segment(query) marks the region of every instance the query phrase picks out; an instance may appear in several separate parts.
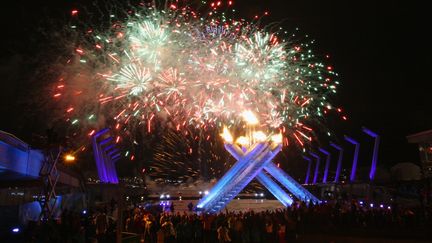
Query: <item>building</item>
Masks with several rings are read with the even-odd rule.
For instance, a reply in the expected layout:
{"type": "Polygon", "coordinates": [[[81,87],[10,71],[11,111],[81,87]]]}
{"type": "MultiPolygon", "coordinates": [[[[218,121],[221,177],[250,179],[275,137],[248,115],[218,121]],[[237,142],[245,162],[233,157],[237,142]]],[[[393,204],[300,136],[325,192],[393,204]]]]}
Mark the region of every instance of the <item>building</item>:
{"type": "Polygon", "coordinates": [[[432,130],[427,130],[429,131],[425,131],[407,136],[407,139],[409,143],[414,143],[418,144],[419,148],[421,164],[421,167],[424,178],[432,178],[432,130]]]}

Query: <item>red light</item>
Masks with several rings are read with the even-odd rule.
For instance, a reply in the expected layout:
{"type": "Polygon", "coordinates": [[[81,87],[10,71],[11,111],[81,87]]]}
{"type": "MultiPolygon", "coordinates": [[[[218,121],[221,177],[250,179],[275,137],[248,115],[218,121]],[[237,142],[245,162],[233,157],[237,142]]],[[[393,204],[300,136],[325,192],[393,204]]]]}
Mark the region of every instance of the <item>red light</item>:
{"type": "Polygon", "coordinates": [[[333,69],[331,68],[333,67],[329,66],[328,65],[327,70],[331,71],[333,69]]]}
{"type": "Polygon", "coordinates": [[[76,16],[78,14],[78,10],[72,10],[71,13],[72,16],[76,16]]]}
{"type": "Polygon", "coordinates": [[[173,4],[172,5],[171,3],[170,8],[175,9],[177,9],[177,6],[173,4]]]}
{"type": "Polygon", "coordinates": [[[92,136],[95,132],[95,130],[93,130],[87,135],[92,136]]]}
{"type": "Polygon", "coordinates": [[[67,111],[68,113],[74,110],[74,108],[70,107],[72,108],[67,109],[67,111]]]}
{"type": "Polygon", "coordinates": [[[347,120],[347,117],[346,116],[342,116],[342,118],[343,120],[347,120]]]}
{"type": "Polygon", "coordinates": [[[134,155],[132,155],[130,160],[133,161],[135,159],[134,155]]]}
{"type": "Polygon", "coordinates": [[[229,0],[228,5],[232,5],[232,1],[230,1],[229,0]]]}
{"type": "Polygon", "coordinates": [[[81,49],[77,48],[76,51],[77,52],[82,55],[83,53],[84,55],[84,51],[81,49]]]}

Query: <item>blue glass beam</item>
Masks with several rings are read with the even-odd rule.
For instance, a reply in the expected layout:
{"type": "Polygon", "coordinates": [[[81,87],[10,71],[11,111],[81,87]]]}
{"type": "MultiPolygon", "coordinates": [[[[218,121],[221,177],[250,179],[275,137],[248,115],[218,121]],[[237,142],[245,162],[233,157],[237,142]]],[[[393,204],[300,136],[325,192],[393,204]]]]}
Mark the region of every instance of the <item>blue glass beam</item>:
{"type": "MultiPolygon", "coordinates": [[[[296,197],[300,200],[305,201],[312,201],[315,203],[319,203],[319,200],[314,196],[307,190],[291,177],[273,163],[269,163],[263,168],[287,189],[296,197]]],[[[229,151],[233,156],[235,158],[238,160],[242,158],[243,154],[242,150],[235,145],[232,145],[229,151]]],[[[264,174],[264,172],[260,172],[259,175],[264,174]]],[[[306,158],[310,160],[307,156],[306,158]]]]}
{"type": "Polygon", "coordinates": [[[218,205],[213,205],[209,208],[211,213],[215,213],[222,209],[226,203],[227,204],[230,201],[247,186],[248,183],[258,175],[266,164],[269,163],[280,150],[282,146],[278,146],[273,149],[269,147],[269,148],[265,150],[255,158],[251,160],[251,161],[246,169],[234,179],[230,189],[228,189],[222,198],[222,200],[218,201],[218,205]]]}
{"type": "Polygon", "coordinates": [[[320,162],[320,157],[316,154],[312,152],[309,152],[310,155],[316,159],[316,164],[314,173],[313,184],[316,184],[318,177],[320,162]]]}
{"type": "Polygon", "coordinates": [[[351,171],[350,180],[351,182],[355,180],[356,171],[358,160],[359,151],[360,147],[360,143],[352,138],[345,135],[345,140],[351,143],[351,144],[355,145],[355,149],[354,154],[352,167],[351,171]]]}
{"type": "MultiPolygon", "coordinates": [[[[237,173],[232,173],[231,168],[225,175],[232,174],[231,178],[224,187],[220,187],[219,181],[211,190],[208,195],[201,199],[197,206],[197,209],[204,212],[216,213],[225,207],[226,204],[230,201],[253,179],[254,179],[267,163],[269,163],[280,150],[282,146],[276,146],[263,143],[265,149],[257,150],[260,152],[252,151],[252,153],[247,153],[239,162],[246,162],[246,166],[237,173]]],[[[233,145],[226,144],[228,150],[233,145]]]]}
{"type": "Polygon", "coordinates": [[[265,173],[261,172],[256,177],[261,184],[265,187],[286,207],[292,205],[293,201],[285,191],[280,187],[272,180],[265,173]]]}
{"type": "MultiPolygon", "coordinates": [[[[263,172],[259,172],[257,176],[258,181],[268,189],[284,206],[288,206],[292,204],[293,200],[289,196],[283,189],[279,187],[277,183],[276,183],[263,172]]],[[[227,149],[230,153],[236,160],[240,160],[244,155],[245,148],[240,149],[238,146],[234,145],[229,145],[229,149],[227,149]]],[[[274,164],[272,163],[268,163],[270,164],[263,168],[267,169],[269,165],[274,164]]]]}
{"type": "Polygon", "coordinates": [[[320,200],[317,198],[315,196],[302,186],[294,179],[273,163],[269,163],[264,169],[279,182],[286,188],[297,198],[302,201],[316,203],[314,204],[320,203],[320,200]]]}
{"type": "Polygon", "coordinates": [[[330,143],[330,145],[334,148],[339,151],[339,155],[338,160],[336,171],[334,181],[335,182],[337,183],[339,181],[341,169],[342,168],[343,152],[343,148],[338,145],[334,143],[330,143]]]}
{"type": "Polygon", "coordinates": [[[325,183],[327,182],[328,171],[329,169],[331,157],[331,154],[327,151],[321,148],[319,148],[319,151],[327,156],[326,161],[324,173],[322,182],[325,183]]]}
{"type": "MultiPolygon", "coordinates": [[[[267,146],[263,143],[257,143],[249,149],[246,153],[247,155],[243,158],[235,163],[228,171],[212,188],[207,195],[200,200],[197,206],[198,209],[202,209],[213,200],[222,193],[224,188],[227,188],[229,183],[233,181],[233,178],[237,176],[241,171],[245,169],[245,168],[253,157],[262,152],[267,146]]],[[[228,144],[225,144],[225,147],[228,151],[234,148],[228,144]]]]}
{"type": "Polygon", "coordinates": [[[371,180],[373,180],[375,175],[378,157],[379,146],[380,142],[380,136],[376,133],[364,127],[362,128],[363,132],[364,132],[375,139],[374,143],[374,147],[372,159],[371,168],[369,174],[370,181],[371,180]]]}
{"type": "Polygon", "coordinates": [[[308,184],[309,182],[310,174],[312,161],[309,157],[303,156],[304,159],[308,161],[308,166],[305,178],[305,182],[303,183],[308,184]]]}

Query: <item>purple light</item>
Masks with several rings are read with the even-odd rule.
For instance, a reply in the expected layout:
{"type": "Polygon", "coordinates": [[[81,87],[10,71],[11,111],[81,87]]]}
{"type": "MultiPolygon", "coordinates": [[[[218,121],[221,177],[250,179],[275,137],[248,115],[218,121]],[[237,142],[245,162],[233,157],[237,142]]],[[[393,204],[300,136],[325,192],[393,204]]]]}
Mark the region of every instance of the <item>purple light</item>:
{"type": "Polygon", "coordinates": [[[364,127],[363,128],[363,132],[374,138],[375,138],[373,154],[372,159],[371,167],[369,175],[370,180],[373,180],[375,175],[377,162],[378,158],[379,145],[380,141],[380,136],[374,132],[364,127]]]}
{"type": "Polygon", "coordinates": [[[309,182],[310,172],[311,168],[311,164],[312,162],[310,158],[305,156],[303,156],[304,159],[308,161],[308,166],[307,173],[305,179],[305,184],[308,184],[309,182]]]}
{"type": "Polygon", "coordinates": [[[330,143],[331,146],[339,151],[339,155],[338,160],[336,171],[334,182],[338,182],[339,181],[340,173],[342,166],[343,155],[343,151],[342,147],[339,146],[333,143],[330,143]]]}
{"type": "Polygon", "coordinates": [[[355,140],[354,139],[347,136],[345,136],[345,140],[349,142],[354,145],[355,145],[355,149],[353,161],[350,178],[350,181],[354,181],[355,179],[357,165],[359,152],[360,147],[360,143],[355,140]]]}
{"type": "Polygon", "coordinates": [[[364,127],[362,128],[363,132],[364,132],[370,136],[375,138],[380,136],[376,133],[364,127]]]}
{"type": "Polygon", "coordinates": [[[330,165],[331,155],[329,152],[321,148],[319,148],[319,151],[326,155],[327,157],[325,167],[323,178],[322,182],[325,183],[327,182],[328,170],[330,165]]]}
{"type": "Polygon", "coordinates": [[[100,181],[104,183],[111,183],[116,184],[118,183],[118,179],[114,162],[113,160],[119,158],[119,154],[115,154],[117,151],[114,147],[113,141],[114,141],[112,137],[105,138],[98,142],[98,138],[105,134],[109,132],[109,128],[105,128],[96,133],[93,137],[92,143],[93,147],[93,152],[97,167],[100,181]],[[106,153],[112,149],[113,149],[110,153],[106,153]],[[114,154],[116,155],[112,156],[114,154]]]}
{"type": "Polygon", "coordinates": [[[13,228],[12,231],[14,233],[19,233],[20,231],[20,229],[18,228],[13,228]]]}
{"type": "Polygon", "coordinates": [[[314,173],[313,184],[316,184],[318,177],[319,168],[320,164],[320,157],[316,154],[312,152],[310,152],[310,155],[316,159],[316,164],[314,173]]]}

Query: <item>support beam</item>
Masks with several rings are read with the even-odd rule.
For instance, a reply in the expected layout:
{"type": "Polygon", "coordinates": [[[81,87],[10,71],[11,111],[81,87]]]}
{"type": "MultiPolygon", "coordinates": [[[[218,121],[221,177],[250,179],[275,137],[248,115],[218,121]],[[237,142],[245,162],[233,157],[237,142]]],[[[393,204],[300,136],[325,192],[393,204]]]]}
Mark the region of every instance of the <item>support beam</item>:
{"type": "Polygon", "coordinates": [[[360,143],[352,138],[345,135],[345,140],[349,142],[354,145],[355,145],[355,149],[353,159],[352,167],[351,171],[350,180],[352,183],[355,179],[357,166],[358,160],[359,151],[360,147],[360,143]]]}
{"type": "Polygon", "coordinates": [[[301,185],[294,179],[273,163],[269,163],[264,169],[271,175],[298,199],[305,202],[311,202],[315,204],[321,203],[319,202],[321,201],[317,198],[305,188],[301,185]]]}
{"type": "MultiPolygon", "coordinates": [[[[272,162],[267,164],[264,168],[272,177],[280,183],[290,192],[297,198],[300,200],[307,202],[319,203],[320,201],[313,195],[296,181],[273,163],[272,162]]],[[[240,160],[244,155],[244,148],[241,149],[235,145],[232,145],[230,150],[228,150],[233,156],[236,160],[240,160]]],[[[262,175],[266,176],[264,172],[261,172],[257,175],[262,175]]],[[[271,181],[272,185],[268,186],[278,185],[272,181],[271,181]]],[[[263,185],[265,183],[260,181],[263,185]]],[[[276,199],[279,197],[275,195],[276,199]]],[[[287,194],[286,197],[290,197],[287,194]]],[[[259,181],[259,177],[258,178],[259,181]]]]}
{"type": "Polygon", "coordinates": [[[105,128],[96,133],[93,137],[92,141],[94,158],[97,166],[99,178],[101,182],[107,183],[111,183],[118,184],[118,179],[114,161],[115,160],[120,157],[114,143],[114,139],[109,135],[109,129],[105,128]]]}
{"type": "MultiPolygon", "coordinates": [[[[205,209],[205,206],[211,203],[212,200],[216,200],[218,196],[222,193],[224,188],[230,187],[230,182],[233,182],[234,178],[238,175],[243,171],[244,171],[248,164],[256,155],[262,153],[264,149],[266,149],[266,145],[262,143],[258,143],[247,150],[246,154],[243,159],[237,161],[220,180],[216,183],[205,197],[200,200],[197,206],[198,209],[205,209]]],[[[228,151],[236,149],[235,147],[230,144],[225,144],[225,147],[228,151]]]]}
{"type": "Polygon", "coordinates": [[[261,172],[256,177],[261,184],[266,188],[286,207],[292,205],[293,201],[286,192],[273,181],[265,173],[261,172]]]}
{"type": "Polygon", "coordinates": [[[373,182],[376,170],[379,148],[380,140],[380,136],[376,133],[364,127],[361,129],[368,135],[374,138],[375,139],[374,143],[374,147],[371,165],[371,168],[369,174],[369,179],[373,182]]]}
{"type": "Polygon", "coordinates": [[[316,154],[312,152],[309,152],[310,155],[316,159],[316,164],[314,173],[313,184],[316,184],[318,179],[319,170],[320,162],[320,157],[316,154]]]}
{"type": "Polygon", "coordinates": [[[325,183],[327,182],[328,171],[329,169],[331,157],[331,154],[327,151],[321,148],[319,148],[319,151],[327,156],[326,161],[324,172],[323,178],[322,182],[325,183]]]}
{"type": "Polygon", "coordinates": [[[343,148],[338,145],[334,143],[330,143],[330,145],[334,148],[339,151],[339,154],[337,166],[335,175],[334,182],[339,182],[340,174],[342,166],[343,154],[343,148]]]}
{"type": "Polygon", "coordinates": [[[305,179],[304,185],[305,184],[309,184],[310,173],[311,169],[312,160],[309,157],[303,156],[304,159],[308,161],[308,165],[306,174],[305,179]]]}

